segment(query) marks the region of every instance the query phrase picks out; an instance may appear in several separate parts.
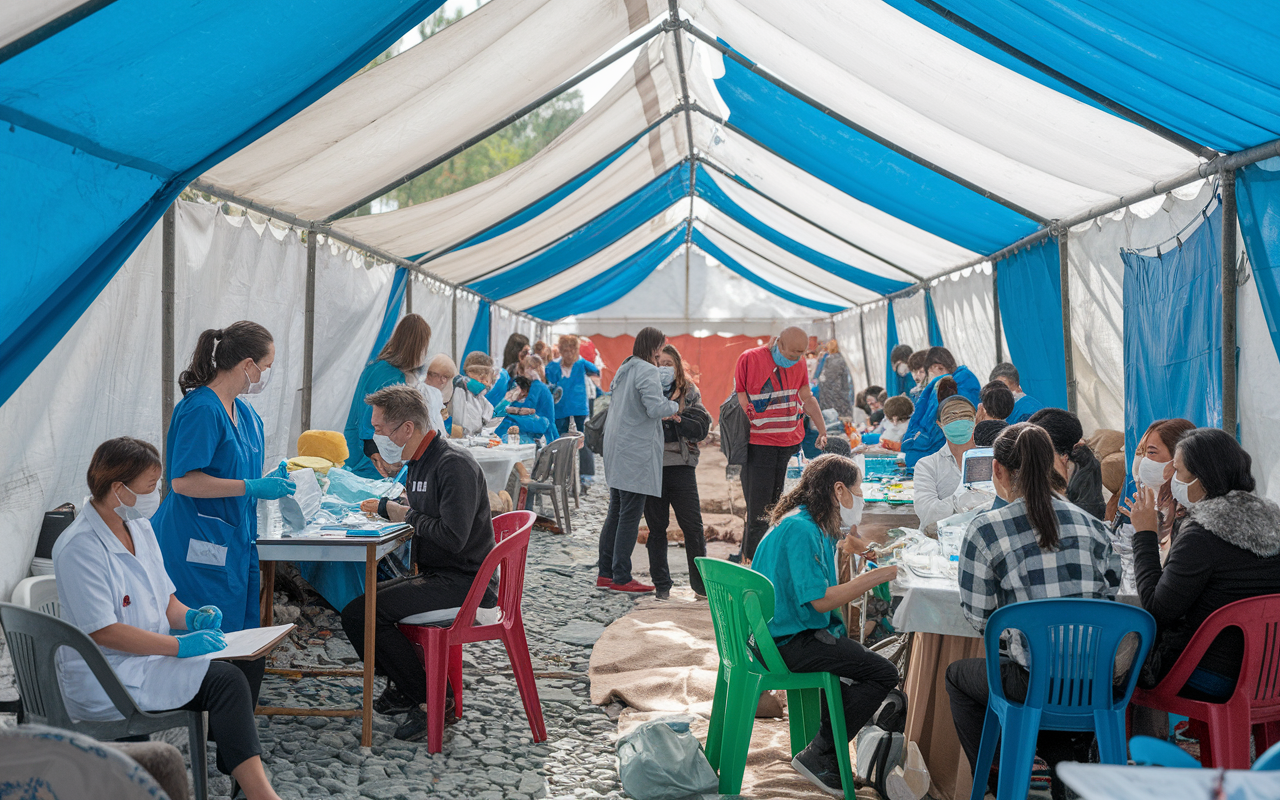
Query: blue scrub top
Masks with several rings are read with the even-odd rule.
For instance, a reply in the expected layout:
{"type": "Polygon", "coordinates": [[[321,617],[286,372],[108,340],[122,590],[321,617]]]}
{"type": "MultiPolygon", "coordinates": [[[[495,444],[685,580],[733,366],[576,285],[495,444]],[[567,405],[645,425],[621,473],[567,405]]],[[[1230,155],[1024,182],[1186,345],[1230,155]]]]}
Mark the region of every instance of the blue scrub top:
{"type": "MultiPolygon", "coordinates": [[[[170,490],[151,521],[178,599],[194,609],[210,603],[223,610],[223,631],[260,627],[259,566],[255,542],[257,535],[256,503],[245,496],[214,498],[192,498],[170,490]]],[[[172,480],[196,469],[219,479],[246,480],[262,477],[264,462],[264,439],[262,419],[246,401],[238,397],[234,403],[236,423],[231,420],[217,395],[206,386],[188,393],[174,408],[166,446],[165,477],[171,487],[172,480]]]]}
{"type": "Polygon", "coordinates": [[[490,404],[495,407],[503,400],[510,385],[510,377],[506,370],[497,370],[497,377],[494,386],[484,395],[490,404]]]}
{"type": "Polygon", "coordinates": [[[589,403],[586,390],[586,374],[599,375],[600,371],[594,364],[581,357],[569,369],[568,375],[565,374],[560,361],[553,361],[546,365],[547,380],[551,385],[560,387],[563,393],[559,401],[555,403],[554,414],[556,420],[576,416],[585,416],[589,414],[589,403]]]}
{"type": "Polygon", "coordinates": [[[383,360],[379,359],[368,365],[362,372],[353,397],[344,433],[349,452],[347,460],[343,468],[361,477],[373,479],[383,478],[376,467],[364,453],[364,441],[372,439],[374,434],[371,417],[373,408],[365,402],[366,396],[383,388],[406,383],[404,373],[398,368],[383,360]]]}
{"type": "Polygon", "coordinates": [[[532,381],[528,395],[524,400],[511,403],[508,408],[533,408],[535,415],[507,415],[498,425],[496,429],[501,436],[505,436],[510,426],[514,425],[521,431],[522,442],[529,443],[545,435],[548,442],[556,438],[557,434],[554,418],[554,404],[550,389],[540,381],[532,381]]]}
{"type": "Polygon", "coordinates": [[[1043,403],[1028,395],[1025,394],[1015,402],[1014,408],[1007,420],[1010,425],[1022,422],[1028,421],[1031,416],[1045,407],[1043,403]]]}
{"type": "Polygon", "coordinates": [[[810,603],[824,597],[829,587],[838,584],[836,565],[836,543],[821,530],[809,513],[807,507],[803,506],[784,518],[763,537],[751,562],[751,568],[766,577],[773,583],[775,591],[774,617],[768,623],[769,630],[778,644],[783,644],[796,634],[808,630],[827,629],[837,638],[845,636],[845,627],[838,611],[817,612],[810,603]]]}

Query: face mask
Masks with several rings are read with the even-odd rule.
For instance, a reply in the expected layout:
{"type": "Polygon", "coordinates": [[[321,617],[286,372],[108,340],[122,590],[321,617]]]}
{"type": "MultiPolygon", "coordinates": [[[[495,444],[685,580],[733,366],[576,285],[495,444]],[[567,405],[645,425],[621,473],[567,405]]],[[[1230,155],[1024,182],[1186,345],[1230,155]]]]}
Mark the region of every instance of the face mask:
{"type": "Polygon", "coordinates": [[[862,515],[864,502],[864,498],[856,495],[853,495],[853,503],[851,507],[847,507],[841,504],[840,509],[841,524],[843,529],[849,529],[860,523],[862,515]]]}
{"type": "Polygon", "coordinates": [[[396,444],[389,436],[374,433],[373,439],[381,457],[389,464],[400,463],[403,459],[403,452],[404,446],[396,444]]]}
{"type": "MultiPolygon", "coordinates": [[[[264,369],[260,368],[260,376],[257,382],[250,381],[248,387],[244,390],[243,394],[259,394],[265,389],[268,383],[271,369],[272,368],[268,367],[264,369]]],[[[248,379],[247,367],[245,370],[246,380],[248,379]]]]}
{"type": "Polygon", "coordinates": [[[882,432],[882,438],[886,437],[890,439],[900,441],[902,436],[905,432],[908,425],[907,421],[896,423],[886,422],[882,432]]]}
{"type": "Polygon", "coordinates": [[[1143,457],[1137,471],[1137,480],[1144,486],[1155,489],[1161,486],[1164,482],[1164,471],[1170,462],[1160,462],[1149,458],[1143,457]]]}
{"type": "Polygon", "coordinates": [[[1140,472],[1140,465],[1144,458],[1141,454],[1136,454],[1132,462],[1131,469],[1131,475],[1135,483],[1141,483],[1140,472]]]}
{"type": "Polygon", "coordinates": [[[1189,486],[1196,482],[1199,479],[1194,479],[1189,482],[1184,482],[1178,479],[1175,474],[1170,481],[1170,486],[1172,495],[1179,504],[1186,508],[1191,508],[1195,503],[1189,500],[1188,493],[1189,486]]]}
{"type": "Polygon", "coordinates": [[[114,493],[119,504],[114,510],[124,522],[151,518],[158,509],[161,501],[158,488],[147,494],[137,494],[125,486],[129,493],[134,495],[134,505],[128,506],[123,504],[118,493],[114,493]]]}
{"type": "Polygon", "coordinates": [[[899,363],[895,370],[896,374],[900,377],[906,377],[910,371],[908,365],[904,363],[899,363]]]}
{"type": "Polygon", "coordinates": [[[467,390],[477,397],[487,391],[487,386],[482,382],[476,379],[468,377],[466,381],[467,390]]]}
{"type": "Polygon", "coordinates": [[[965,444],[971,440],[975,424],[974,420],[962,419],[958,419],[941,426],[945,436],[950,443],[958,445],[965,444]]]}
{"type": "Polygon", "coordinates": [[[798,363],[798,359],[786,359],[781,353],[779,348],[775,345],[772,349],[772,353],[773,359],[776,365],[781,368],[789,368],[798,363]]]}
{"type": "Polygon", "coordinates": [[[670,366],[658,366],[659,377],[663,387],[664,391],[670,391],[674,383],[675,377],[675,372],[674,367],[670,366]]]}

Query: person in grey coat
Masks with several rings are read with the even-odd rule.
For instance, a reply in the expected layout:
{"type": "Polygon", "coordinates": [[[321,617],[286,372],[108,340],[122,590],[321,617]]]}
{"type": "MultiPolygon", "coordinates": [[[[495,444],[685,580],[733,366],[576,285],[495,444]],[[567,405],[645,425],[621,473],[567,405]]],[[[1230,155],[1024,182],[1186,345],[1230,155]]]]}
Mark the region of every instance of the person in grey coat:
{"type": "Polygon", "coordinates": [[[665,397],[656,363],[665,341],[665,335],[656,328],[646,327],[637,334],[631,355],[618,369],[611,382],[611,400],[604,430],[603,455],[606,480],[610,488],[610,500],[607,515],[600,535],[597,588],[636,593],[651,592],[655,587],[633,580],[631,573],[631,555],[638,538],[639,523],[647,496],[660,496],[662,492],[663,452],[664,439],[662,421],[676,414],[680,404],[665,397]]]}
{"type": "Polygon", "coordinates": [[[649,532],[646,544],[657,600],[668,599],[673,583],[668,566],[667,549],[667,533],[672,510],[684,538],[690,585],[697,596],[705,597],[706,592],[694,559],[707,555],[696,474],[700,454],[699,445],[710,429],[711,417],[701,402],[699,388],[687,377],[679,351],[668,343],[659,357],[658,366],[665,396],[679,403],[678,418],[663,422],[664,438],[662,493],[660,497],[646,497],[644,515],[649,532]]]}

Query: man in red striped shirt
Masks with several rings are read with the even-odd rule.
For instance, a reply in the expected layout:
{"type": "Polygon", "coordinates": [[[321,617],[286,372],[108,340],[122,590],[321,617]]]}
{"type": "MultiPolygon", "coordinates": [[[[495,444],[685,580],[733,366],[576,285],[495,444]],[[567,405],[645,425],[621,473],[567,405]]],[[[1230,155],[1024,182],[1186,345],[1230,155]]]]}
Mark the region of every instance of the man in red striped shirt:
{"type": "Polygon", "coordinates": [[[745,351],[739,358],[735,370],[735,387],[738,399],[751,425],[747,461],[742,471],[742,482],[748,514],[741,555],[743,562],[749,562],[767,528],[765,509],[778,501],[782,492],[788,462],[797,451],[804,437],[803,417],[807,414],[818,432],[817,447],[825,447],[827,436],[819,405],[810,390],[807,369],[802,360],[809,336],[800,327],[787,327],[770,345],[745,351]]]}

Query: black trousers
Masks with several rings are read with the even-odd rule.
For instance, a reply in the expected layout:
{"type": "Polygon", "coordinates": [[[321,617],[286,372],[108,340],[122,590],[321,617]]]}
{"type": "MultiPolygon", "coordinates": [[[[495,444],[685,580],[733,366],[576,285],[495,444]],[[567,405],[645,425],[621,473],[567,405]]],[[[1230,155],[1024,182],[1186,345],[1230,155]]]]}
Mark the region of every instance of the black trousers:
{"type": "Polygon", "coordinates": [[[747,515],[742,552],[743,559],[749,560],[754,557],[755,549],[768,528],[768,521],[765,515],[766,509],[777,502],[783,490],[788,462],[798,449],[800,445],[784,446],[761,445],[752,443],[748,445],[747,461],[742,470],[741,477],[747,508],[747,515]]]}
{"type": "Polygon", "coordinates": [[[667,539],[671,511],[674,510],[677,523],[684,536],[691,588],[698,594],[706,595],[704,584],[695,564],[695,559],[707,553],[696,476],[696,467],[688,465],[664,466],[662,497],[646,497],[644,515],[649,532],[646,546],[649,558],[651,576],[657,589],[668,590],[673,586],[668,564],[667,539]]]}
{"type": "Polygon", "coordinates": [[[644,512],[646,495],[628,491],[611,488],[607,515],[600,534],[598,557],[598,576],[609,578],[620,585],[632,581],[632,553],[637,542],[639,522],[644,512]]]}
{"type": "MultiPolygon", "coordinates": [[[[778,648],[784,662],[793,672],[830,672],[840,677],[847,737],[851,740],[877,710],[884,699],[900,680],[897,670],[891,662],[847,637],[837,638],[824,629],[801,632],[778,648]]],[[[821,726],[813,741],[820,752],[834,752],[834,740],[828,707],[823,696],[821,726]]]]}
{"type": "MultiPolygon", "coordinates": [[[[973,770],[975,764],[981,739],[989,696],[985,658],[956,660],[947,668],[945,676],[951,711],[959,740],[973,770]]],[[[1093,734],[1064,731],[1040,730],[1037,740],[1037,752],[1048,764],[1056,777],[1056,764],[1066,760],[1087,760],[1087,753],[1093,741],[1093,734]]],[[[1001,658],[1000,675],[1005,696],[1011,701],[1020,702],[1025,700],[1029,682],[1029,672],[1012,659],[1001,658]]],[[[1055,797],[1060,790],[1055,779],[1055,797]]]]}
{"type": "Polygon", "coordinates": [[[194,698],[181,708],[191,711],[204,711],[208,713],[209,740],[217,742],[216,763],[219,771],[228,775],[245,761],[262,753],[255,720],[256,695],[242,665],[262,665],[257,671],[259,688],[265,665],[265,658],[250,662],[211,661],[204,679],[194,698]]]}
{"type": "MultiPolygon", "coordinates": [[[[375,628],[375,669],[388,677],[398,690],[415,703],[426,703],[425,677],[421,659],[413,644],[399,631],[397,624],[402,618],[429,611],[461,607],[475,577],[462,573],[442,572],[428,572],[378,583],[375,628]]],[[[365,596],[361,595],[349,603],[341,613],[343,628],[356,652],[364,659],[365,596]]],[[[482,607],[494,607],[497,603],[495,584],[491,583],[481,603],[482,607]]]]}
{"type": "MultiPolygon", "coordinates": [[[[584,446],[579,451],[579,472],[581,476],[594,476],[594,455],[590,449],[584,446]]],[[[585,432],[586,416],[575,415],[570,417],[557,418],[556,425],[561,436],[568,434],[570,421],[573,421],[578,432],[585,432]]]]}

